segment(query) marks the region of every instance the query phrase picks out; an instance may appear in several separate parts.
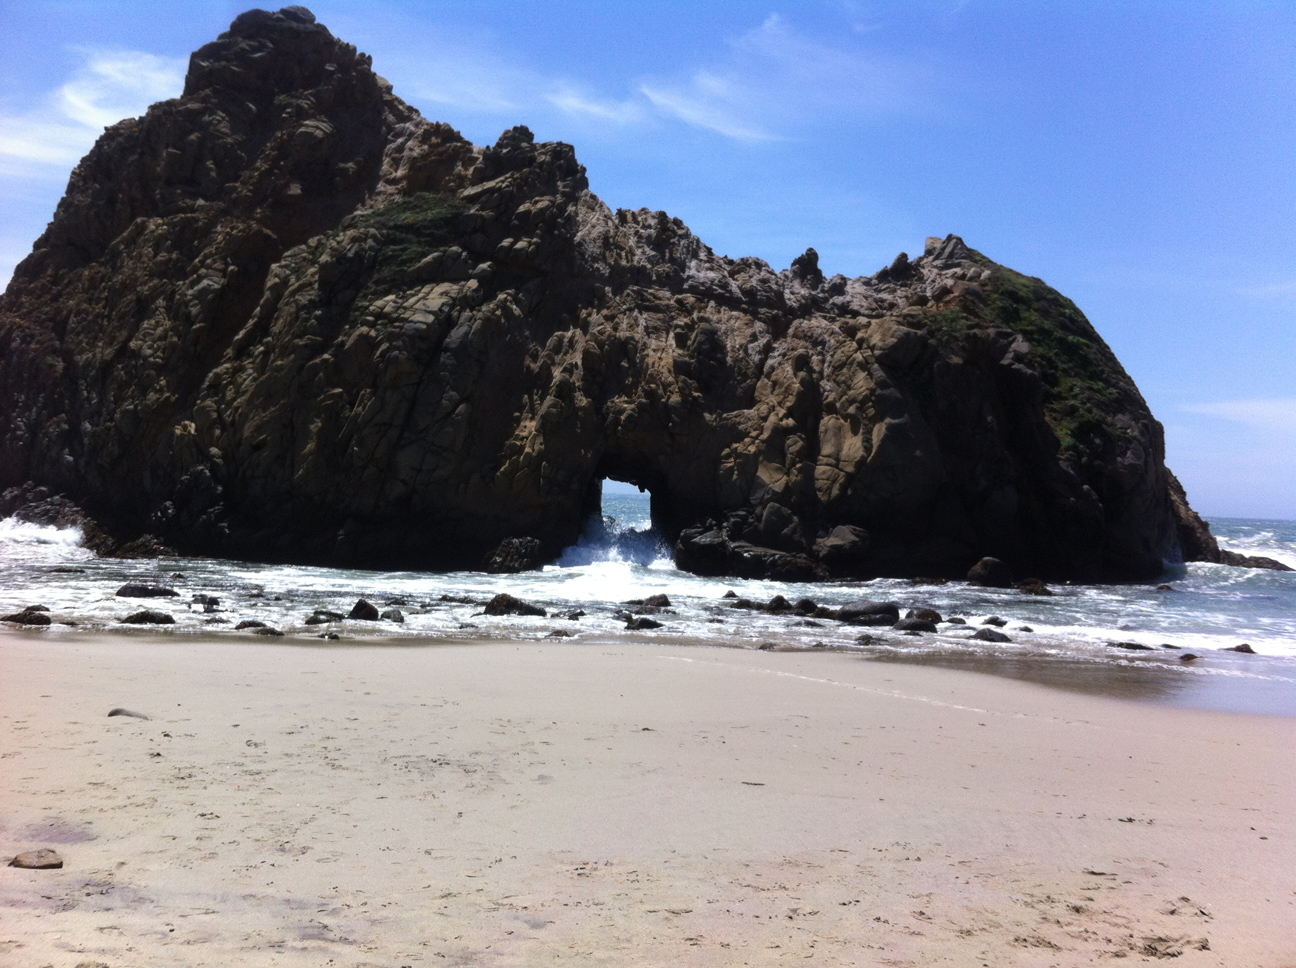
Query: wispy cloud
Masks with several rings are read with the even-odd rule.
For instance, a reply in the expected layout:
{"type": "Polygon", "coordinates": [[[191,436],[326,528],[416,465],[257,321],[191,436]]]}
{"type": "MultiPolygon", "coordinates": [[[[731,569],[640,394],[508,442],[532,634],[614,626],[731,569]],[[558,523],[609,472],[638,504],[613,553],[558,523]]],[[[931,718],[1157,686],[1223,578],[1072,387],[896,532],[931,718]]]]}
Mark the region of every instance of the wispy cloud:
{"type": "Polygon", "coordinates": [[[565,84],[546,96],[549,102],[567,114],[586,117],[598,121],[619,125],[636,123],[644,120],[645,112],[642,106],[631,100],[618,102],[600,99],[565,84]]]}
{"type": "Polygon", "coordinates": [[[1198,404],[1183,405],[1180,409],[1186,412],[1212,416],[1262,429],[1290,432],[1296,430],[1296,397],[1283,398],[1242,399],[1198,404]]]}
{"type": "Polygon", "coordinates": [[[771,14],[757,27],[730,41],[725,57],[685,79],[651,79],[640,84],[639,91],[659,110],[680,120],[738,140],[780,140],[814,122],[829,118],[838,121],[913,109],[920,99],[914,92],[924,78],[918,67],[890,62],[803,36],[777,14],[771,14]]]}
{"type": "Polygon", "coordinates": [[[36,173],[48,166],[65,167],[78,161],[105,127],[127,117],[139,116],[154,101],[178,95],[183,87],[184,62],[137,51],[86,51],[84,65],[65,83],[44,97],[40,105],[21,115],[0,117],[0,166],[7,175],[36,173]]]}
{"type": "Polygon", "coordinates": [[[479,115],[530,118],[552,110],[592,128],[601,127],[621,131],[634,126],[646,130],[680,124],[712,132],[735,141],[758,142],[790,139],[814,124],[847,122],[864,117],[911,110],[924,99],[921,91],[927,81],[923,68],[868,55],[849,46],[860,42],[846,39],[844,46],[804,35],[778,15],[771,15],[757,26],[724,42],[690,69],[662,75],[625,77],[621,90],[610,89],[607,79],[595,84],[575,73],[554,75],[468,44],[408,67],[396,91],[415,100],[479,115]]]}

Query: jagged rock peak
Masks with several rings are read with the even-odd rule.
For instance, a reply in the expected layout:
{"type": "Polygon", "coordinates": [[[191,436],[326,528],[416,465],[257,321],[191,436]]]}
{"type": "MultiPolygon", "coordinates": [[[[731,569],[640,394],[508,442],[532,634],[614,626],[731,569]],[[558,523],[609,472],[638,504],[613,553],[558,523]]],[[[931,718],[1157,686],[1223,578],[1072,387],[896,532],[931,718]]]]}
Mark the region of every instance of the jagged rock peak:
{"type": "Polygon", "coordinates": [[[403,103],[354,47],[333,37],[304,7],[242,13],[228,31],[193,54],[184,93],[108,130],[74,172],[53,220],[0,299],[0,486],[66,496],[106,522],[115,540],[146,531],[184,551],[267,559],[430,567],[528,566],[555,556],[597,509],[605,476],[651,489],[654,520],[676,543],[677,562],[698,571],[784,578],[913,574],[962,576],[981,557],[999,558],[1018,574],[1078,579],[1147,577],[1206,538],[1164,465],[1163,431],[1117,360],[1077,307],[1043,283],[996,264],[953,235],[929,240],[919,258],[903,254],[871,277],[824,276],[812,247],[780,273],[759,258],[722,258],[667,212],[610,209],[592,193],[571,145],[539,142],[520,124],[480,147],[403,103]]]}

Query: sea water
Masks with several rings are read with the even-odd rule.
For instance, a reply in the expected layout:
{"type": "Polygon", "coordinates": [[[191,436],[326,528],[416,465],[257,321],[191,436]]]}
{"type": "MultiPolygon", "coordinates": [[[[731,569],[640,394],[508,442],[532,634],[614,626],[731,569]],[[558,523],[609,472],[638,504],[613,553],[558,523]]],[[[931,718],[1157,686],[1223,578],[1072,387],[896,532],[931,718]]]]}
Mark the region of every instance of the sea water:
{"type": "MultiPolygon", "coordinates": [[[[1029,679],[1042,669],[1135,668],[1170,685],[1191,683],[1194,677],[1232,677],[1241,689],[1277,679],[1296,689],[1296,574],[1194,562],[1154,583],[1115,585],[1054,585],[1051,598],[958,583],[930,585],[895,579],[797,584],[696,576],[675,569],[668,546],[651,527],[647,494],[608,493],[601,514],[588,522],[579,541],[550,566],[518,575],[371,571],[184,558],[141,560],[98,558],[81,546],[79,531],[0,520],[0,615],[37,603],[48,607],[55,623],[43,635],[89,630],[139,631],[120,619],[147,606],[168,612],[176,621],[167,632],[246,637],[232,628],[240,621],[255,619],[290,635],[281,642],[307,642],[331,630],[350,640],[370,641],[374,636],[427,641],[622,639],[629,642],[664,640],[738,647],[848,651],[875,658],[1001,667],[1029,679]],[[967,624],[942,624],[937,633],[911,635],[798,616],[734,609],[727,592],[759,603],[778,595],[834,607],[859,599],[890,600],[908,608],[930,608],[967,624]],[[318,608],[347,614],[358,597],[401,612],[404,620],[307,626],[304,621],[318,608]],[[626,632],[623,603],[657,594],[669,596],[671,609],[653,615],[664,627],[650,632],[626,632]],[[480,605],[501,591],[546,608],[548,617],[485,616],[480,605]],[[115,590],[130,581],[174,587],[178,596],[146,600],[119,598],[115,590]],[[1008,643],[981,642],[972,636],[993,615],[1003,620],[1008,643]],[[192,600],[199,593],[221,600],[214,611],[192,600]],[[1246,642],[1260,657],[1223,651],[1246,642]]],[[[1296,565],[1296,522],[1215,518],[1211,527],[1223,547],[1296,565]]]]}

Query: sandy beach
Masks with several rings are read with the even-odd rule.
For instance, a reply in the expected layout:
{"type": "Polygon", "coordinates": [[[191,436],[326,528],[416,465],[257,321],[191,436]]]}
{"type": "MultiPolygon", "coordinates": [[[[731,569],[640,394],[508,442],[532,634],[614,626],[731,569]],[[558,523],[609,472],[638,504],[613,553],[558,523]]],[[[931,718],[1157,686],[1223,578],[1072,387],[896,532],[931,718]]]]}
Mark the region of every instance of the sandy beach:
{"type": "Polygon", "coordinates": [[[1264,968],[1296,965],[1296,719],[1153,706],[961,671],[865,661],[848,655],[745,651],[644,642],[557,644],[327,646],[168,637],[1,633],[0,854],[51,846],[65,859],[63,870],[0,869],[0,964],[19,966],[775,965],[1082,965],[1118,959],[1264,968]],[[106,716],[114,706],[145,712],[150,720],[106,716]]]}

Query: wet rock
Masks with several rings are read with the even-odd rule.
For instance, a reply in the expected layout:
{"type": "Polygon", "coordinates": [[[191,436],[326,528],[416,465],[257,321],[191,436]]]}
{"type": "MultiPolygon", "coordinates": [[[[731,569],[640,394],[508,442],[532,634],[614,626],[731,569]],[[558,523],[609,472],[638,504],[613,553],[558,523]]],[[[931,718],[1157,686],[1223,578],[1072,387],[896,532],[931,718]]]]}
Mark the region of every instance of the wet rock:
{"type": "Polygon", "coordinates": [[[577,621],[588,614],[583,609],[571,609],[560,613],[555,613],[554,617],[561,618],[571,621],[577,621]]]}
{"type": "Polygon", "coordinates": [[[120,707],[115,707],[107,713],[107,717],[116,717],[121,716],[146,720],[150,720],[150,717],[145,714],[120,707]]]}
{"type": "Polygon", "coordinates": [[[756,603],[751,600],[744,598],[734,598],[728,607],[736,609],[747,610],[754,610],[760,607],[756,603]]]}
{"type": "Polygon", "coordinates": [[[267,624],[258,620],[242,620],[235,625],[234,630],[236,631],[267,628],[267,624]]]}
{"type": "Polygon", "coordinates": [[[216,611],[220,603],[220,599],[214,596],[203,594],[194,594],[191,600],[191,605],[198,605],[202,606],[204,613],[210,613],[216,611]]]}
{"type": "Polygon", "coordinates": [[[634,631],[657,629],[663,627],[663,623],[654,620],[646,617],[637,616],[629,619],[626,624],[626,629],[634,631]]]}
{"type": "Polygon", "coordinates": [[[1141,643],[1129,641],[1123,642],[1107,642],[1109,647],[1133,651],[1154,651],[1153,647],[1141,643]]]}
{"type": "Polygon", "coordinates": [[[485,571],[492,574],[510,574],[533,570],[541,566],[545,561],[542,544],[538,539],[529,537],[514,537],[505,539],[487,556],[484,566],[485,571]]]}
{"type": "Polygon", "coordinates": [[[793,609],[791,604],[786,597],[779,595],[775,595],[766,603],[762,606],[762,610],[774,614],[785,614],[791,612],[793,609]]]}
{"type": "Polygon", "coordinates": [[[1176,591],[1171,585],[1167,584],[1161,584],[1156,587],[1156,591],[1161,592],[1165,592],[1176,591]]]}
{"type": "Polygon", "coordinates": [[[739,597],[736,592],[732,590],[727,590],[721,597],[725,599],[731,599],[739,597]]]}
{"type": "Polygon", "coordinates": [[[337,632],[331,631],[328,631],[318,634],[317,638],[328,640],[338,640],[342,637],[337,632]]]}
{"type": "Polygon", "coordinates": [[[951,616],[945,620],[949,624],[967,625],[967,623],[965,618],[955,616],[951,616]]]}
{"type": "Polygon", "coordinates": [[[473,599],[460,596],[453,596],[446,594],[439,596],[438,601],[448,603],[467,605],[476,605],[480,603],[473,599]]]}
{"type": "Polygon", "coordinates": [[[672,607],[672,603],[669,597],[665,593],[660,593],[646,597],[640,604],[653,607],[662,608],[668,608],[672,607]]]}
{"type": "Polygon", "coordinates": [[[1222,650],[1246,654],[1256,654],[1254,649],[1248,643],[1244,643],[1232,647],[1228,647],[1222,650]]]}
{"type": "Polygon", "coordinates": [[[405,617],[402,611],[397,608],[393,608],[384,611],[380,614],[382,619],[398,623],[405,623],[405,617]]]}
{"type": "Polygon", "coordinates": [[[560,638],[573,637],[575,633],[569,630],[561,629],[556,629],[549,632],[546,637],[551,638],[560,638]]]}
{"type": "Polygon", "coordinates": [[[970,569],[967,575],[967,581],[972,584],[980,585],[985,587],[1008,588],[1013,584],[1011,571],[1005,563],[998,558],[988,557],[983,557],[970,569]]]}
{"type": "Polygon", "coordinates": [[[325,624],[342,621],[346,618],[342,614],[325,609],[315,609],[313,613],[305,619],[304,625],[312,625],[325,624]]]}
{"type": "Polygon", "coordinates": [[[57,852],[48,848],[43,848],[20,853],[10,861],[8,866],[17,868],[38,870],[47,869],[61,869],[63,865],[63,860],[57,852]]]}
{"type": "Polygon", "coordinates": [[[0,621],[27,626],[47,626],[51,624],[51,619],[44,606],[28,606],[21,611],[0,617],[0,621]]]}
{"type": "Polygon", "coordinates": [[[278,629],[264,625],[252,630],[253,634],[265,636],[277,637],[281,637],[286,634],[278,629]]]}
{"type": "Polygon", "coordinates": [[[1040,596],[1052,596],[1054,593],[1044,582],[1036,578],[1029,578],[1017,584],[1018,591],[1024,594],[1040,596]]]}
{"type": "Polygon", "coordinates": [[[982,627],[972,637],[973,639],[995,643],[1006,643],[1011,642],[1010,637],[994,628],[982,627]]]}
{"type": "Polygon", "coordinates": [[[545,609],[517,598],[507,593],[500,593],[493,597],[485,607],[484,614],[494,616],[512,615],[546,617],[545,609]]]}
{"type": "Polygon", "coordinates": [[[793,610],[801,615],[815,615],[819,607],[811,598],[802,598],[795,603],[793,610]]]}
{"type": "Polygon", "coordinates": [[[843,606],[837,610],[837,619],[843,622],[860,625],[889,626],[894,625],[900,618],[898,603],[867,600],[860,600],[843,606]]]}
{"type": "Polygon", "coordinates": [[[984,619],[981,624],[984,626],[1004,627],[1008,621],[996,615],[991,615],[984,619]]]}
{"type": "Polygon", "coordinates": [[[121,586],[116,592],[117,597],[142,598],[169,597],[178,596],[178,592],[173,588],[136,583],[128,583],[121,586]]]}
{"type": "Polygon", "coordinates": [[[1219,553],[1219,563],[1239,567],[1289,572],[1294,570],[1289,566],[1269,557],[1261,556],[1249,556],[1222,549],[1219,553]]]}
{"type": "Polygon", "coordinates": [[[918,609],[911,609],[906,613],[905,618],[910,619],[917,619],[928,622],[935,623],[941,623],[943,620],[939,612],[933,609],[927,608],[920,608],[918,609]]]}
{"type": "Polygon", "coordinates": [[[933,633],[937,631],[937,625],[932,621],[920,618],[904,618],[899,620],[894,624],[893,628],[897,631],[920,633],[933,633]]]}
{"type": "Polygon", "coordinates": [[[146,609],[131,614],[120,621],[127,624],[174,624],[174,619],[172,615],[157,610],[146,609]]]}
{"type": "Polygon", "coordinates": [[[1184,652],[1179,658],[1181,662],[1189,662],[1197,660],[1200,657],[1195,654],[1190,652],[1184,652]]]}
{"type": "Polygon", "coordinates": [[[1015,630],[1017,631],[1027,633],[1033,633],[1034,629],[1030,626],[1022,625],[1015,630]]]}
{"type": "Polygon", "coordinates": [[[347,617],[352,620],[369,621],[378,621],[380,617],[379,609],[365,599],[361,598],[354,604],[347,617]]]}
{"type": "Polygon", "coordinates": [[[57,566],[49,569],[49,573],[54,574],[86,574],[88,569],[68,566],[57,566]]]}

